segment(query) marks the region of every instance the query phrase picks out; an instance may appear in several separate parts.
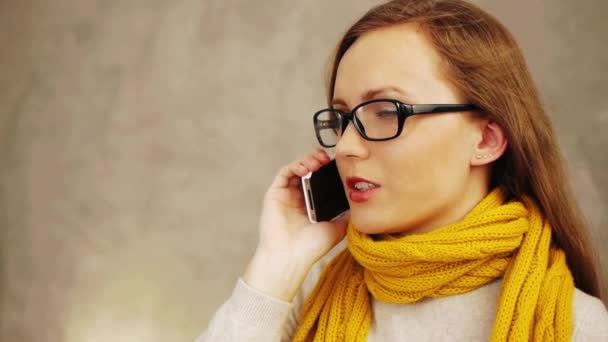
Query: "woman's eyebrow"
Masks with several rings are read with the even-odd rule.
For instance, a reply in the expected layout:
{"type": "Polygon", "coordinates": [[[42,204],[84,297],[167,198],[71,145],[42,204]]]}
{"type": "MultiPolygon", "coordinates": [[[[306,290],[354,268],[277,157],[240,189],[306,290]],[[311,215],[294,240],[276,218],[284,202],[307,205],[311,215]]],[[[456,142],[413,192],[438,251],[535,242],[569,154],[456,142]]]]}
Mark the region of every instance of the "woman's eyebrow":
{"type": "MultiPolygon", "coordinates": [[[[373,99],[380,94],[385,93],[397,93],[400,95],[400,99],[405,100],[412,102],[413,100],[411,94],[400,88],[395,86],[389,86],[387,87],[383,87],[379,88],[371,89],[365,92],[364,96],[362,98],[362,102],[364,102],[373,99]]],[[[331,103],[332,106],[340,105],[344,106],[348,106],[344,100],[339,98],[334,98],[331,103]]]]}

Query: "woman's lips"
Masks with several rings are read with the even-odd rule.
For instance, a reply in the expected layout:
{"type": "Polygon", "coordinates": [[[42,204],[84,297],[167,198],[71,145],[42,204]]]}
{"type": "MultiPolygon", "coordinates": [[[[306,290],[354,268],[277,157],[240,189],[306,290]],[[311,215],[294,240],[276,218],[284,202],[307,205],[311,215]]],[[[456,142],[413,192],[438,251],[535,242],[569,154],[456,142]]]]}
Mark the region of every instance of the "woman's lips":
{"type": "Polygon", "coordinates": [[[358,203],[363,203],[367,201],[375,195],[381,188],[379,184],[373,182],[363,178],[359,177],[347,177],[348,194],[351,201],[358,203]],[[365,183],[369,184],[365,190],[359,190],[354,186],[358,183],[365,183]]]}

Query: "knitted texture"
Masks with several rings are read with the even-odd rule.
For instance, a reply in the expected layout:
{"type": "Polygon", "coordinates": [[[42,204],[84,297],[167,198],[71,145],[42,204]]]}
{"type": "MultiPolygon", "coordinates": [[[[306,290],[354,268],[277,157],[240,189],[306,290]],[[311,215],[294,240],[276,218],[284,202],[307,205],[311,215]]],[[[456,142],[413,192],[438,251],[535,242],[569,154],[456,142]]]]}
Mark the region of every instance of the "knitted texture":
{"type": "Polygon", "coordinates": [[[426,298],[463,294],[485,285],[500,277],[504,278],[493,328],[491,341],[570,341],[572,333],[572,303],[574,284],[563,250],[551,244],[551,228],[533,201],[525,197],[520,201],[506,202],[503,189],[495,189],[485,198],[460,222],[439,228],[429,233],[396,237],[387,235],[378,240],[357,231],[350,222],[347,231],[348,249],[335,257],[324,270],[315,288],[304,305],[299,326],[293,341],[365,341],[372,319],[370,294],[378,301],[406,304],[426,298]]]}

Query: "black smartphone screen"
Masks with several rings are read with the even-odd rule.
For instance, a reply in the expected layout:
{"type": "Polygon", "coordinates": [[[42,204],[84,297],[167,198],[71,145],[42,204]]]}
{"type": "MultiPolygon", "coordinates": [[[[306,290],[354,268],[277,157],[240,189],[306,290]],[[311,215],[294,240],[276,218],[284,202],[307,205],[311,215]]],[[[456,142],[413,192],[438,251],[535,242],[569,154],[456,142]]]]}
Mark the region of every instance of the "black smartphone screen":
{"type": "Polygon", "coordinates": [[[325,165],[311,175],[310,182],[310,186],[312,194],[312,199],[316,214],[317,221],[330,221],[345,211],[349,209],[349,206],[345,191],[338,171],[335,159],[325,165]]]}

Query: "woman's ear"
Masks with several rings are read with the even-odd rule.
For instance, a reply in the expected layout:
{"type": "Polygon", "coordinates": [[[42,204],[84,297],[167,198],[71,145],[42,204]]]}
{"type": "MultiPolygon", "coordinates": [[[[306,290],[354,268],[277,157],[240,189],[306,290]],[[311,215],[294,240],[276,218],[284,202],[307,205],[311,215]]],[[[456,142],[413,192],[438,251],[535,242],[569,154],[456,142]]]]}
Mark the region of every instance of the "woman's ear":
{"type": "Polygon", "coordinates": [[[473,153],[471,157],[471,166],[479,166],[488,164],[496,160],[502,156],[506,150],[508,143],[505,133],[501,126],[495,122],[487,120],[482,120],[480,123],[481,135],[481,139],[477,141],[476,145],[474,146],[473,153]]]}

